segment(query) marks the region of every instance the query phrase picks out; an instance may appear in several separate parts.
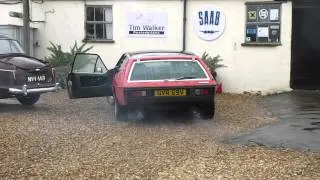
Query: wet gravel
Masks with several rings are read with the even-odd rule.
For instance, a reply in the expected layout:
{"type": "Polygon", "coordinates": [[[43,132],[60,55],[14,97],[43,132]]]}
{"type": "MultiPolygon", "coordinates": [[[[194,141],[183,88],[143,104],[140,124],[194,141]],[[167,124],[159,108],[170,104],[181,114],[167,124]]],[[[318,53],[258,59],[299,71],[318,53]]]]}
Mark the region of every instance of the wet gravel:
{"type": "Polygon", "coordinates": [[[271,179],[316,179],[320,177],[320,154],[308,152],[300,152],[292,150],[286,150],[270,149],[258,146],[251,147],[223,144],[219,141],[221,137],[258,127],[276,121],[262,106],[261,98],[242,95],[222,94],[217,97],[217,109],[215,119],[211,121],[202,120],[192,116],[188,113],[181,113],[166,114],[159,112],[153,114],[150,119],[140,120],[134,118],[127,121],[114,121],[113,108],[107,102],[105,98],[93,98],[77,100],[69,100],[65,92],[45,94],[39,103],[30,108],[22,107],[14,100],[0,100],[0,179],[28,178],[61,179],[271,179]]]}

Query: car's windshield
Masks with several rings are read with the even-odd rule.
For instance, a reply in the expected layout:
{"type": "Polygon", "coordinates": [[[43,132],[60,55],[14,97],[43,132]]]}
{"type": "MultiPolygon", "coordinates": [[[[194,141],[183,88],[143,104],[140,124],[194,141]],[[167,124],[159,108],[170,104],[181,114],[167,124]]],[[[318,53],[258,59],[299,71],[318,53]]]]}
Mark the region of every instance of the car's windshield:
{"type": "Polygon", "coordinates": [[[16,40],[6,39],[0,39],[0,54],[4,54],[17,53],[24,53],[24,51],[21,46],[16,40]]]}
{"type": "Polygon", "coordinates": [[[186,60],[157,60],[155,61],[143,61],[134,63],[131,74],[130,81],[153,80],[159,80],[174,79],[178,80],[189,79],[206,79],[207,77],[206,72],[205,74],[204,70],[198,61],[186,60]]]}

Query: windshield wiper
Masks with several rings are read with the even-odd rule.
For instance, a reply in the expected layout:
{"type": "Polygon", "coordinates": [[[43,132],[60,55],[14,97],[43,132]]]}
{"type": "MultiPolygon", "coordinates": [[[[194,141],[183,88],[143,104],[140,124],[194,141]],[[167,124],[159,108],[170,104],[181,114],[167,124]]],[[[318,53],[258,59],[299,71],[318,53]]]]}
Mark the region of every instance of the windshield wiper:
{"type": "Polygon", "coordinates": [[[196,79],[198,77],[190,76],[185,76],[177,78],[174,80],[178,80],[191,79],[196,79]]]}

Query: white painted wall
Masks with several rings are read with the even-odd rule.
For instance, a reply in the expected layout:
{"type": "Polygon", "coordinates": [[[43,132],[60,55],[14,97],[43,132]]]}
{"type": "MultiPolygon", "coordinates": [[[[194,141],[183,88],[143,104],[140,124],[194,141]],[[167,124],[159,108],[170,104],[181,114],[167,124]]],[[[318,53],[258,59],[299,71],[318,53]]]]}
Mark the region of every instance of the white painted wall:
{"type": "Polygon", "coordinates": [[[292,2],[283,3],[282,8],[282,13],[281,36],[282,46],[272,47],[245,47],[240,44],[244,42],[245,34],[246,12],[245,0],[226,0],[214,1],[199,0],[197,1],[189,1],[188,16],[187,49],[201,55],[205,51],[213,55],[219,54],[224,60],[224,64],[228,66],[227,68],[218,69],[218,74],[223,82],[224,91],[240,93],[244,91],[261,91],[265,93],[290,90],[291,43],[292,8],[292,2]],[[203,41],[195,35],[192,22],[193,12],[206,5],[213,5],[221,8],[224,12],[226,16],[226,28],[224,33],[220,38],[215,41],[203,41]]]}
{"type": "Polygon", "coordinates": [[[22,14],[22,4],[7,5],[1,4],[0,5],[0,18],[1,16],[0,24],[3,25],[13,24],[16,25],[22,25],[23,23],[21,19],[8,16],[10,11],[21,12],[22,14]]]}
{"type": "MultiPolygon", "coordinates": [[[[244,42],[246,17],[245,4],[245,0],[188,0],[187,35],[187,50],[192,51],[200,55],[205,51],[209,52],[212,55],[221,55],[227,68],[220,69],[218,73],[220,78],[223,83],[223,90],[226,92],[232,92],[241,93],[244,91],[261,91],[265,93],[290,90],[289,86],[290,78],[291,46],[292,2],[283,3],[282,8],[282,25],[281,36],[282,46],[274,47],[244,47],[240,44],[244,42]],[[193,30],[193,14],[197,9],[206,5],[212,5],[220,7],[224,12],[226,16],[226,28],[224,34],[218,39],[214,41],[205,41],[200,39],[193,30]]],[[[179,0],[151,1],[134,1],[130,0],[114,1],[91,1],[87,0],[87,4],[109,5],[113,5],[114,31],[114,39],[115,43],[92,43],[88,45],[94,45],[92,52],[100,54],[104,60],[108,68],[113,67],[122,53],[128,51],[153,49],[182,50],[182,27],[183,1],[179,0]],[[135,11],[163,11],[168,13],[168,38],[130,38],[125,35],[125,22],[126,12],[135,11]]],[[[39,40],[41,46],[36,49],[36,56],[41,57],[48,55],[47,47],[50,41],[60,44],[66,50],[73,45],[74,41],[81,42],[85,35],[84,29],[85,7],[84,1],[48,1],[36,8],[33,4],[32,17],[38,20],[45,20],[46,23],[33,24],[38,27],[37,35],[35,40],[39,40]]],[[[18,23],[22,23],[16,19],[8,18],[0,18],[0,24],[5,22],[18,23]]],[[[4,7],[0,4],[0,17],[5,17],[7,13],[3,11],[4,7]]],[[[23,5],[14,7],[21,10],[23,5]]],[[[265,1],[263,0],[253,0],[256,1],[265,1]]]]}
{"type": "MultiPolygon", "coordinates": [[[[114,22],[113,29],[113,35],[115,43],[91,43],[87,45],[94,45],[94,48],[91,52],[99,54],[104,60],[108,68],[112,68],[118,60],[123,52],[128,51],[157,49],[180,50],[182,47],[182,1],[166,1],[162,2],[158,1],[101,1],[93,2],[91,1],[87,4],[94,5],[113,5],[113,18],[114,22]],[[128,38],[125,33],[125,22],[126,12],[135,11],[164,11],[168,12],[168,38],[128,38]]],[[[74,41],[81,42],[85,36],[84,22],[85,14],[84,2],[80,1],[54,2],[53,1],[45,3],[45,11],[49,11],[54,9],[55,13],[48,13],[46,16],[46,23],[42,26],[38,37],[42,44],[38,51],[37,55],[42,56],[47,53],[46,48],[50,41],[61,44],[65,48],[70,49],[68,48],[74,44],[74,41]]]]}
{"type": "MultiPolygon", "coordinates": [[[[23,4],[21,3],[17,4],[8,5],[4,4],[0,4],[0,25],[8,25],[23,26],[23,20],[22,18],[10,17],[9,14],[10,11],[18,12],[23,13],[23,4]]],[[[40,19],[42,20],[44,16],[44,14],[42,11],[42,4],[34,3],[31,2],[30,5],[30,17],[32,20],[36,20],[36,21],[40,19]]],[[[37,28],[39,23],[30,23],[30,27],[35,28],[37,28]]]]}
{"type": "MultiPolygon", "coordinates": [[[[0,4],[0,34],[5,35],[18,40],[22,45],[23,46],[24,37],[23,36],[23,20],[22,18],[10,17],[9,14],[10,11],[22,13],[23,11],[23,7],[22,3],[18,3],[20,4],[0,4]]],[[[31,2],[30,5],[30,19],[34,21],[36,21],[40,19],[42,20],[43,19],[42,4],[35,3],[31,2]]],[[[37,30],[39,23],[35,23],[31,22],[30,25],[30,55],[35,55],[34,46],[34,42],[33,40],[36,29],[37,30]]]]}

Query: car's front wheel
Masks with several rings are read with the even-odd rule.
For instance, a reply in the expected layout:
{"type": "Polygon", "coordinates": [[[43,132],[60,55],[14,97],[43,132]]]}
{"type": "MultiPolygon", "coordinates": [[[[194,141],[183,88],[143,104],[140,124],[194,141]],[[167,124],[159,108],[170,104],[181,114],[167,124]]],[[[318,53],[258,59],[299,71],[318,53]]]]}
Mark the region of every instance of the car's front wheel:
{"type": "Polygon", "coordinates": [[[18,96],[16,97],[19,102],[23,105],[32,105],[36,103],[39,99],[40,98],[40,94],[30,94],[32,95],[22,96],[18,96]]]}
{"type": "Polygon", "coordinates": [[[123,106],[118,103],[116,99],[114,99],[114,105],[115,103],[114,108],[115,116],[116,120],[118,120],[122,121],[127,119],[128,117],[128,111],[127,107],[123,106]]]}

